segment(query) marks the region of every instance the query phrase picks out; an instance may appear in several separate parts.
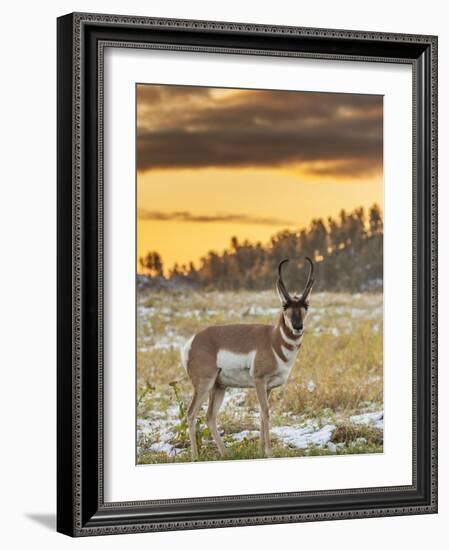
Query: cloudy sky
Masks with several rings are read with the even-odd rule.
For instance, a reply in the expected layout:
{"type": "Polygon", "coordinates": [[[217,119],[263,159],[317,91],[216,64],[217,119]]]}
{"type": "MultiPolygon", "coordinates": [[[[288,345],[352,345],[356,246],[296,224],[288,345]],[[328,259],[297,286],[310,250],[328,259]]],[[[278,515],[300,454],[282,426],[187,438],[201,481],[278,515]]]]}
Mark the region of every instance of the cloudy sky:
{"type": "Polygon", "coordinates": [[[341,210],[383,202],[383,101],[381,96],[256,90],[242,90],[142,84],[137,86],[138,257],[149,250],[159,250],[167,266],[197,260],[210,249],[221,250],[227,246],[232,235],[265,242],[280,229],[302,227],[318,216],[336,215],[341,210]]]}

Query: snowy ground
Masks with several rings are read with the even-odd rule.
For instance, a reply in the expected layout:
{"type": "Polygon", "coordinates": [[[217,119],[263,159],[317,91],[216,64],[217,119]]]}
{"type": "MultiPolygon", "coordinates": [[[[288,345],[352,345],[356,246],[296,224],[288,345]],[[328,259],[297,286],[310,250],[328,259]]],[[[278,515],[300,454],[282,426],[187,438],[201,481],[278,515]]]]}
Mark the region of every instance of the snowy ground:
{"type": "MultiPolygon", "coordinates": [[[[275,456],[370,452],[382,452],[383,417],[382,326],[382,297],[378,294],[336,294],[323,293],[314,296],[307,325],[304,344],[287,386],[273,393],[271,432],[275,456]]],[[[201,293],[157,293],[140,295],[138,313],[138,392],[137,415],[137,451],[139,463],[178,461],[190,461],[185,411],[191,397],[191,387],[185,373],[179,364],[179,347],[200,328],[212,324],[239,322],[272,322],[280,312],[272,293],[214,293],[208,295],[201,293]]],[[[251,458],[258,452],[259,418],[257,402],[253,390],[228,389],[218,420],[225,443],[233,458],[251,458]]],[[[205,404],[198,426],[204,460],[218,459],[215,446],[211,441],[204,422],[205,404]]]]}
{"type": "MultiPolygon", "coordinates": [[[[323,418],[319,421],[298,416],[288,415],[288,425],[272,427],[271,433],[273,440],[289,449],[326,449],[333,454],[346,448],[346,442],[333,443],[332,438],[337,426],[329,419],[323,418]]],[[[179,422],[178,407],[174,406],[168,408],[163,418],[143,419],[138,419],[137,428],[139,441],[156,440],[148,446],[150,450],[159,453],[163,452],[170,456],[175,456],[185,452],[185,445],[178,446],[176,439],[176,427],[179,422]]],[[[355,426],[362,425],[381,431],[383,430],[383,411],[379,410],[349,417],[350,423],[355,426]]],[[[229,434],[229,438],[236,442],[247,440],[259,440],[259,429],[246,429],[229,434]]],[[[229,389],[227,399],[222,408],[222,412],[230,414],[228,410],[244,399],[244,393],[237,389],[229,389]]],[[[362,445],[367,442],[366,438],[360,437],[352,441],[357,444],[362,445]]],[[[334,421],[338,418],[334,416],[334,421]]]]}

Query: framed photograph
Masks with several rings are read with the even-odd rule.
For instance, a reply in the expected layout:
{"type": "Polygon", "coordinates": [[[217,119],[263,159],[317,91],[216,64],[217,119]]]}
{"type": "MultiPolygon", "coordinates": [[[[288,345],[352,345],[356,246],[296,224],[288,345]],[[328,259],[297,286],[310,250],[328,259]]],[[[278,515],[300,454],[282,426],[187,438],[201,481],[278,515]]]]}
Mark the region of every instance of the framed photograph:
{"type": "Polygon", "coordinates": [[[437,37],[78,13],[58,18],[58,532],[79,536],[429,513],[437,512],[437,37]]]}

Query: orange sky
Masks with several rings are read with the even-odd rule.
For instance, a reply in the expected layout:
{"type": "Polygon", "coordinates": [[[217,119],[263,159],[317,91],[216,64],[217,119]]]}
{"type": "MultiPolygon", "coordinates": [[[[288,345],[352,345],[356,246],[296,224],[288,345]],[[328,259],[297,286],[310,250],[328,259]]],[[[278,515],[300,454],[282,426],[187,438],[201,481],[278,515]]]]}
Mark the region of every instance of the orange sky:
{"type": "Polygon", "coordinates": [[[192,261],[196,264],[210,250],[221,251],[228,246],[231,236],[266,243],[272,235],[285,228],[294,229],[308,225],[314,217],[336,216],[341,209],[350,210],[359,206],[383,205],[382,130],[382,97],[324,93],[227,90],[179,86],[137,85],[137,258],[151,251],[159,251],[166,268],[192,261]]]}

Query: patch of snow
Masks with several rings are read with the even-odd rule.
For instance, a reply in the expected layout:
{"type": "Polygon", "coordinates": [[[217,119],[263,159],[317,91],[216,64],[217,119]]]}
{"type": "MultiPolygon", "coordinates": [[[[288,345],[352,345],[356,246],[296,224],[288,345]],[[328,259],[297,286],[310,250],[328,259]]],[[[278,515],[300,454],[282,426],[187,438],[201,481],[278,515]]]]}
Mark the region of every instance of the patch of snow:
{"type": "Polygon", "coordinates": [[[146,436],[153,432],[150,422],[149,421],[141,420],[140,418],[137,422],[137,429],[138,435],[142,435],[146,436]]]}
{"type": "Polygon", "coordinates": [[[148,307],[141,305],[139,305],[138,308],[138,312],[140,316],[152,316],[155,314],[156,310],[156,308],[152,307],[148,307]]]}
{"type": "Polygon", "coordinates": [[[172,310],[166,307],[158,308],[153,306],[149,307],[139,304],[138,307],[138,313],[139,317],[144,318],[150,318],[159,315],[167,319],[172,315],[172,310]]]}
{"type": "Polygon", "coordinates": [[[163,340],[159,340],[151,347],[154,349],[170,349],[174,347],[174,344],[171,342],[167,342],[163,340]]]}
{"type": "MultiPolygon", "coordinates": [[[[335,427],[332,423],[318,429],[316,423],[310,422],[305,425],[300,427],[288,426],[280,426],[272,428],[271,432],[286,445],[292,448],[305,449],[314,446],[318,446],[322,447],[327,446],[332,452],[336,452],[337,448],[330,440],[335,427]]],[[[234,440],[239,442],[246,438],[249,439],[259,437],[259,430],[243,430],[243,431],[231,434],[231,436],[234,440]]]]}
{"type": "Polygon", "coordinates": [[[159,349],[168,350],[178,348],[185,344],[186,339],[180,336],[173,333],[170,333],[165,336],[163,336],[157,339],[149,349],[159,349]]]}
{"type": "MultiPolygon", "coordinates": [[[[177,449],[169,442],[174,440],[176,434],[171,430],[174,426],[174,420],[160,420],[152,421],[140,419],[137,422],[137,430],[138,442],[141,436],[157,438],[158,440],[150,445],[149,450],[156,452],[164,452],[169,455],[173,455],[182,452],[182,449],[177,449]]],[[[138,452],[140,452],[141,448],[138,444],[138,452]]]]}
{"type": "Polygon", "coordinates": [[[355,308],[351,308],[350,311],[351,316],[354,318],[361,318],[366,316],[366,311],[363,309],[355,308]]]}
{"type": "Polygon", "coordinates": [[[244,313],[247,315],[260,316],[271,315],[275,315],[279,312],[279,308],[262,307],[262,306],[251,305],[247,311],[244,313]]]}
{"type": "Polygon", "coordinates": [[[160,420],[152,421],[139,419],[137,423],[137,434],[138,436],[142,435],[147,437],[150,436],[157,437],[160,442],[167,443],[172,440],[176,436],[172,430],[174,422],[167,420],[160,420]]]}
{"type": "Polygon", "coordinates": [[[153,443],[150,447],[150,451],[151,450],[155,452],[166,452],[164,453],[170,454],[173,450],[173,446],[168,443],[160,442],[155,442],[157,443],[153,443]]]}
{"type": "Polygon", "coordinates": [[[382,307],[373,307],[364,309],[360,308],[349,308],[349,312],[352,318],[361,319],[359,318],[368,319],[377,319],[382,317],[382,307]]]}
{"type": "Polygon", "coordinates": [[[246,392],[238,388],[229,388],[226,392],[221,410],[223,410],[229,406],[234,407],[238,407],[243,405],[247,396],[246,392]]]}
{"type": "Polygon", "coordinates": [[[312,393],[315,391],[316,387],[316,383],[311,379],[310,379],[307,384],[306,387],[309,392],[312,393]]]}
{"type": "Polygon", "coordinates": [[[300,428],[287,426],[273,428],[272,433],[274,434],[286,444],[291,447],[304,449],[313,445],[320,446],[325,446],[330,440],[335,429],[335,425],[328,424],[317,430],[315,430],[309,426],[300,428]]]}
{"type": "Polygon", "coordinates": [[[200,314],[199,310],[186,310],[188,311],[176,312],[175,316],[177,317],[186,318],[190,318],[194,317],[198,319],[200,318],[200,314]]]}
{"type": "Polygon", "coordinates": [[[384,419],[384,415],[383,411],[375,411],[377,412],[364,413],[359,415],[355,415],[350,417],[350,421],[355,424],[362,425],[372,426],[379,429],[383,429],[384,419]]]}
{"type": "Polygon", "coordinates": [[[207,317],[210,317],[218,315],[220,312],[217,310],[209,309],[205,311],[207,317]]]}

